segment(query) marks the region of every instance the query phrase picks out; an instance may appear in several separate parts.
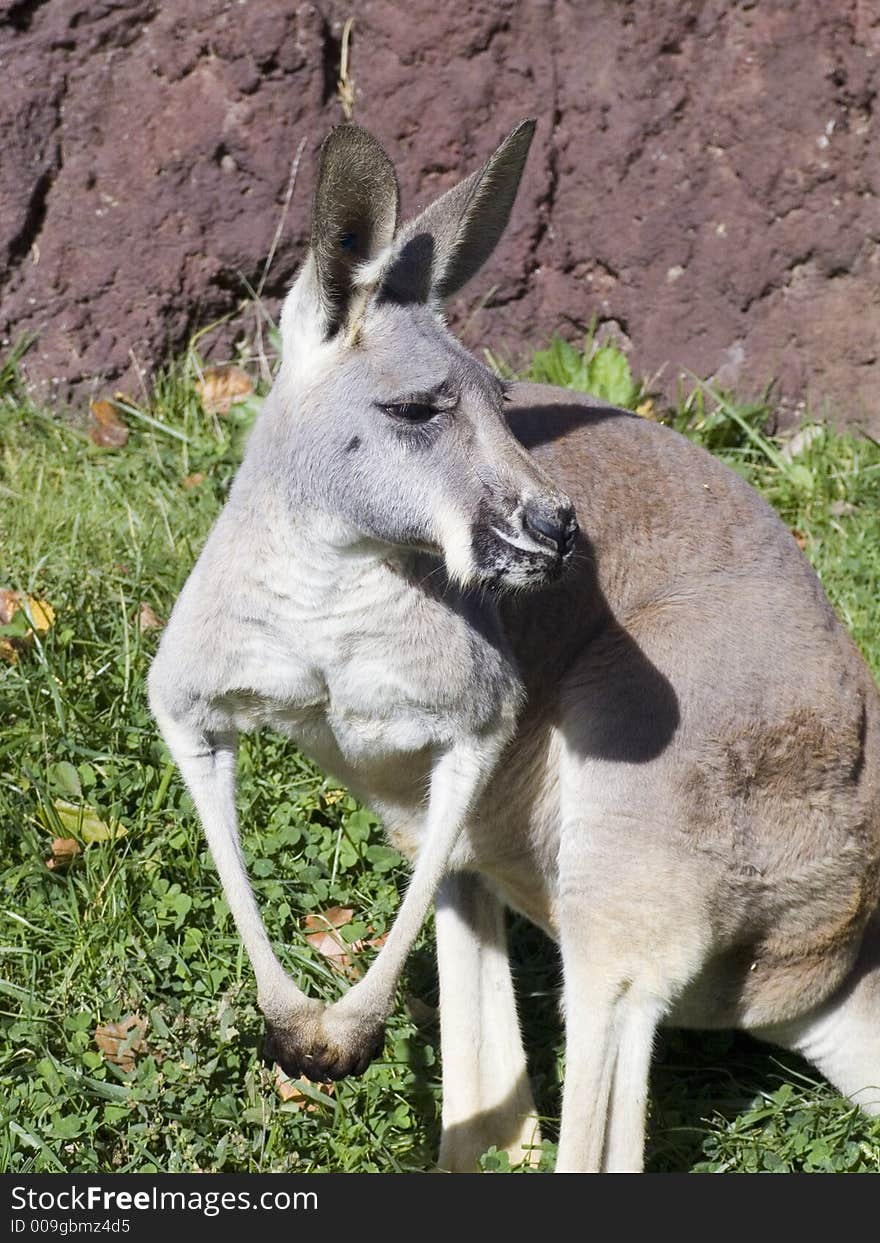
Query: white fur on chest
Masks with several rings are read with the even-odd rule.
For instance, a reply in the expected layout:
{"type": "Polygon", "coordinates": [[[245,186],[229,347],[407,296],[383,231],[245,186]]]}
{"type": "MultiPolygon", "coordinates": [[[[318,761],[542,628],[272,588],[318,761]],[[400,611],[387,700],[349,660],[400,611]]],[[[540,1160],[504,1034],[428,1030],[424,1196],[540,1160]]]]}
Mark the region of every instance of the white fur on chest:
{"type": "Polygon", "coordinates": [[[427,593],[377,557],[339,556],[316,563],[305,551],[252,564],[236,600],[238,654],[224,701],[241,730],[269,726],[287,733],[322,766],[343,781],[387,818],[394,818],[396,809],[420,805],[434,756],[463,738],[491,727],[514,711],[520,687],[508,657],[447,601],[427,593]]]}

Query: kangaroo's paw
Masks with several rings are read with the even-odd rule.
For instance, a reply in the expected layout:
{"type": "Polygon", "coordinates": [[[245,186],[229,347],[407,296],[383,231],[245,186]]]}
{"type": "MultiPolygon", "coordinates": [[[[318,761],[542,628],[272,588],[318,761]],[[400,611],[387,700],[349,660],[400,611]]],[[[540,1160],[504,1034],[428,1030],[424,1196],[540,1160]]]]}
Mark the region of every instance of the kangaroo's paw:
{"type": "Polygon", "coordinates": [[[382,1051],[384,1043],[385,1023],[368,1017],[360,1019],[339,1016],[331,1006],[318,1013],[285,1021],[267,1020],[262,1055],[267,1062],[277,1062],[289,1077],[304,1076],[314,1082],[335,1081],[351,1075],[360,1075],[382,1051]]]}

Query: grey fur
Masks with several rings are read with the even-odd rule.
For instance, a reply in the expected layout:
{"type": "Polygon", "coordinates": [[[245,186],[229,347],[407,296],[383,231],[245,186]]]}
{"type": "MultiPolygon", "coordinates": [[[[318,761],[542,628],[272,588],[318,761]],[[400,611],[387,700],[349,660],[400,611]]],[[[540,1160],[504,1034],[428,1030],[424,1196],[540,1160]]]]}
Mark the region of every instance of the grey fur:
{"type": "Polygon", "coordinates": [[[224,509],[175,608],[150,675],[151,705],[191,790],[251,960],[269,1029],[268,1051],[289,1070],[330,1077],[361,1070],[376,1050],[404,957],[444,875],[438,922],[444,1074],[443,1168],[470,1169],[492,1138],[520,1156],[537,1136],[505,954],[501,905],[522,911],[561,943],[568,1051],[559,1168],[640,1168],[650,1047],[657,1024],[742,1027],[804,1053],[865,1108],[880,1110],[880,954],[876,931],[880,861],[880,700],[871,676],[785,526],[736,474],[670,430],[566,391],[518,384],[510,394],[446,332],[437,304],[485,259],[509,213],[531,132],[520,126],[481,171],[389,239],[396,192],[380,159],[375,181],[355,176],[349,213],[345,160],[357,171],[373,140],[339,129],[327,140],[313,232],[320,255],[309,258],[284,310],[284,362],[224,509]],[[416,864],[395,929],[365,979],[330,1008],[309,1001],[285,974],[269,946],[242,868],[234,810],[235,732],[267,725],[283,730],[380,813],[390,837],[416,864]],[[356,215],[370,240],[359,268],[332,250],[341,224],[356,215]],[[574,502],[582,531],[572,551],[574,502]]]}

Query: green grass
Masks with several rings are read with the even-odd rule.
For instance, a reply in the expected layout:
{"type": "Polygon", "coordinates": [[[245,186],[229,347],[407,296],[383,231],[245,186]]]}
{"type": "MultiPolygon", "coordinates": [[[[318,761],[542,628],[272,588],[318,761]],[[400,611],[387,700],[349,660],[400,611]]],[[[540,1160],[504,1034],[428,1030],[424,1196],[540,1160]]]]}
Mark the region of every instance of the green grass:
{"type": "MultiPolygon", "coordinates": [[[[382,1060],[329,1096],[315,1093],[310,1112],[280,1098],[272,1074],[255,1055],[262,1029],[249,970],[183,789],[148,716],[143,680],[157,637],[137,626],[142,602],[165,618],[225,495],[259,400],[242,403],[224,420],[204,415],[194,388],[200,366],[194,354],[159,379],[149,402],[127,412],[131,438],[122,449],[99,449],[68,419],[33,407],[18,388],[13,359],[0,372],[0,584],[52,604],[56,623],[0,669],[0,908],[0,1168],[17,1171],[286,1170],[415,1170],[429,1168],[437,1146],[439,1093],[436,987],[428,928],[411,959],[382,1060]],[[132,1013],[148,1022],[132,1071],[108,1063],[95,1043],[95,1028],[132,1013]],[[96,835],[68,867],[47,868],[52,838],[96,835]]],[[[880,1123],[867,1121],[798,1061],[734,1036],[671,1033],[660,1042],[653,1082],[649,1169],[880,1169],[880,1123]]],[[[337,904],[354,909],[343,934],[351,940],[382,935],[393,919],[405,873],[373,818],[279,738],[248,738],[242,751],[240,801],[248,862],[271,936],[306,989],[329,999],[339,994],[342,979],[307,941],[302,916],[337,904]]],[[[843,618],[877,672],[880,667],[876,602],[880,580],[880,447],[867,440],[824,431],[791,460],[765,430],[766,412],[699,389],[667,419],[720,455],[761,489],[797,531],[843,618]]],[[[520,994],[539,1106],[547,1117],[545,1167],[552,1163],[561,1063],[556,954],[536,931],[518,923],[514,929],[520,994]]],[[[585,354],[555,344],[535,357],[535,377],[595,389],[612,400],[637,403],[646,396],[617,351],[600,353],[590,340],[585,354]]],[[[507,1157],[489,1152],[484,1168],[504,1171],[507,1157]]],[[[6,637],[20,640],[26,622],[19,615],[6,637]]]]}

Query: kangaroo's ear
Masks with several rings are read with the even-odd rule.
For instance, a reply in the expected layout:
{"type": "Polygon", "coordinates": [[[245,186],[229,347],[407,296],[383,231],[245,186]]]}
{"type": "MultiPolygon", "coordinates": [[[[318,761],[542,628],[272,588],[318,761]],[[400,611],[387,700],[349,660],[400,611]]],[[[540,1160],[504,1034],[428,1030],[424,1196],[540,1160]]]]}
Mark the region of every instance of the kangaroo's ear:
{"type": "Polygon", "coordinates": [[[427,301],[430,296],[445,300],[462,287],[488,259],[507,225],[535,129],[535,121],[530,119],[521,122],[502,142],[481,169],[445,193],[416,218],[401,229],[395,249],[396,257],[389,267],[383,283],[384,294],[396,301],[427,301]]]}
{"type": "Polygon", "coordinates": [[[399,202],[398,183],[392,163],[376,139],[358,126],[348,123],[334,128],[322,145],[314,201],[311,238],[311,251],[318,296],[324,313],[326,337],[335,335],[347,320],[354,295],[359,285],[358,274],[390,246],[396,230],[399,202]]]}

